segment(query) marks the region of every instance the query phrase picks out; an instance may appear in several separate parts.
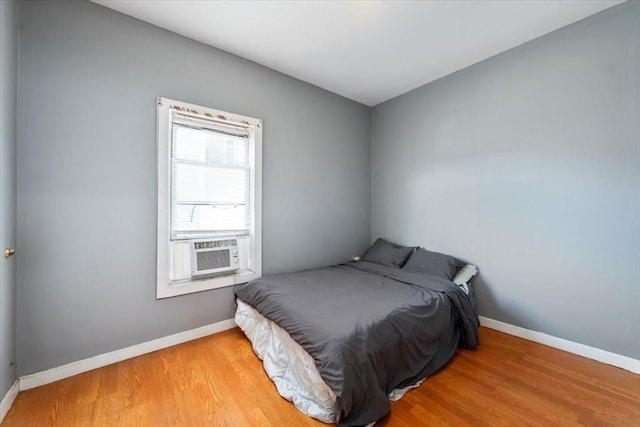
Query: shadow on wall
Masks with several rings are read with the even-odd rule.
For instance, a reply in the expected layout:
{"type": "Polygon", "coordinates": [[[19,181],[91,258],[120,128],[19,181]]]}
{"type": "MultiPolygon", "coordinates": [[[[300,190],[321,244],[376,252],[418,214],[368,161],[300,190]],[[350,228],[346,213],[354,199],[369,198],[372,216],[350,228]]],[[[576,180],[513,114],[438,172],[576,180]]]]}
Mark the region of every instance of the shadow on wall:
{"type": "Polygon", "coordinates": [[[524,309],[521,305],[511,304],[504,300],[497,298],[493,290],[491,283],[486,281],[481,270],[471,281],[472,287],[476,297],[476,311],[480,316],[483,313],[502,313],[500,318],[487,317],[493,320],[496,320],[520,327],[525,327],[524,325],[530,324],[535,325],[537,318],[534,316],[529,316],[530,310],[524,309]]]}
{"type": "Polygon", "coordinates": [[[479,271],[477,275],[471,280],[471,284],[476,297],[476,311],[479,315],[480,312],[479,307],[483,307],[483,312],[487,312],[487,307],[493,307],[491,308],[498,306],[497,301],[492,292],[490,287],[484,280],[481,270],[479,266],[479,271]]]}

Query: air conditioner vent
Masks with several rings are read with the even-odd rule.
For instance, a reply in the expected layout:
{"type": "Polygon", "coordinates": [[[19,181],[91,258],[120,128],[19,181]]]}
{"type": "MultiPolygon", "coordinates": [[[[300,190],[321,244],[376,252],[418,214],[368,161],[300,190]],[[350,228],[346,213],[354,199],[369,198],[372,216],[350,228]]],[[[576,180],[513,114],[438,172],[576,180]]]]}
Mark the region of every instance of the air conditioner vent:
{"type": "Polygon", "coordinates": [[[194,277],[223,274],[231,274],[239,269],[240,263],[237,239],[219,239],[217,240],[205,240],[191,241],[191,276],[194,277]]]}
{"type": "Polygon", "coordinates": [[[215,269],[230,266],[230,254],[228,250],[217,250],[215,251],[205,251],[197,252],[197,270],[199,271],[215,269]]]}

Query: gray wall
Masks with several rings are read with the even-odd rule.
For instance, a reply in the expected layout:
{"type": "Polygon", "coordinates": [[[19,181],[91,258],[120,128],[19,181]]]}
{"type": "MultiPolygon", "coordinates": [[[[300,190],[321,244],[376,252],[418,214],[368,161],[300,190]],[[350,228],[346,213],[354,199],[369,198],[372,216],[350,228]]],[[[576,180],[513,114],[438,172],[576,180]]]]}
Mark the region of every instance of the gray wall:
{"type": "Polygon", "coordinates": [[[375,107],[372,125],[369,108],[239,58],[87,2],[20,2],[18,109],[18,208],[19,216],[18,375],[27,374],[232,317],[232,292],[229,288],[157,301],[155,297],[155,97],[160,95],[264,119],[263,257],[265,274],[296,270],[339,262],[360,253],[376,235],[457,255],[480,265],[479,287],[480,313],[486,316],[633,357],[640,358],[639,279],[632,275],[640,260],[640,172],[638,3],[624,4],[375,107]]]}
{"type": "MultiPolygon", "coordinates": [[[[15,247],[16,237],[15,229],[16,213],[15,165],[16,155],[16,113],[17,49],[17,4],[14,0],[0,1],[0,252],[7,247],[15,247]]],[[[9,259],[0,258],[0,400],[4,397],[16,379],[16,260],[16,256],[9,259]]]]}
{"type": "Polygon", "coordinates": [[[88,2],[21,2],[19,6],[18,167],[19,259],[18,331],[19,375],[31,373],[232,317],[232,288],[228,288],[159,301],[155,299],[156,195],[155,172],[155,98],[159,95],[264,119],[263,200],[263,270],[265,274],[295,270],[345,261],[367,247],[370,228],[370,108],[250,62],[88,2]]]}
{"type": "Polygon", "coordinates": [[[637,273],[640,262],[640,2],[628,2],[374,107],[372,119],[372,238],[382,236],[408,244],[417,244],[477,263],[481,272],[477,281],[480,315],[640,359],[640,279],[637,273]]]}

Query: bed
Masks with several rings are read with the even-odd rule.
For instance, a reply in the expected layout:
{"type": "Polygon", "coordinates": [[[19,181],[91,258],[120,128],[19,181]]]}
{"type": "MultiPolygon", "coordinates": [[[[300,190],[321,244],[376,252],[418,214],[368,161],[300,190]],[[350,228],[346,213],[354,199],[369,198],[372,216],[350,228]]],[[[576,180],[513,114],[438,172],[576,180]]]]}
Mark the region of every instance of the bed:
{"type": "MultiPolygon", "coordinates": [[[[263,360],[265,369],[281,395],[294,402],[296,407],[310,416],[345,427],[368,425],[384,417],[389,411],[389,399],[397,398],[446,364],[459,347],[471,349],[477,346],[479,324],[472,291],[468,293],[452,281],[451,273],[442,278],[439,269],[419,269],[425,250],[407,248],[395,257],[389,257],[389,251],[375,252],[376,242],[362,260],[290,274],[267,276],[233,289],[237,298],[236,322],[249,338],[257,355],[263,360]],[[376,256],[382,254],[383,263],[376,256]]],[[[449,273],[461,266],[460,262],[454,259],[449,273]]]]}

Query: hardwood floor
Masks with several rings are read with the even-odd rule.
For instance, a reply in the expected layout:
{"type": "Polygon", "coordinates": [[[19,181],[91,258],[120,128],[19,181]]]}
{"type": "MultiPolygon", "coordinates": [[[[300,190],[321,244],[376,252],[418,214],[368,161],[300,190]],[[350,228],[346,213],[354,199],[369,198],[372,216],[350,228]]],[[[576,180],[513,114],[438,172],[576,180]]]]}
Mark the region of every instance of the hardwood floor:
{"type": "MultiPolygon", "coordinates": [[[[1,426],[275,426],[327,426],[298,412],[291,403],[281,398],[264,372],[248,341],[238,328],[125,361],[34,389],[19,394],[1,426]]],[[[485,328],[481,328],[481,346],[473,351],[461,350],[445,368],[400,400],[391,404],[391,413],[375,426],[402,427],[449,425],[456,426],[584,425],[595,426],[640,426],[640,376],[626,371],[485,328]]]]}

